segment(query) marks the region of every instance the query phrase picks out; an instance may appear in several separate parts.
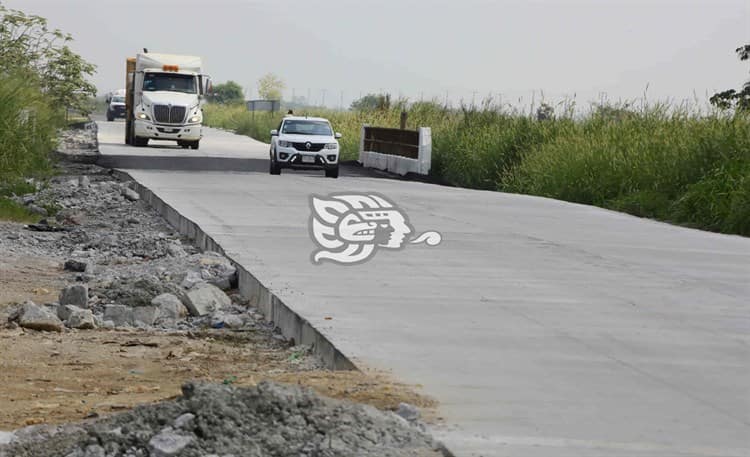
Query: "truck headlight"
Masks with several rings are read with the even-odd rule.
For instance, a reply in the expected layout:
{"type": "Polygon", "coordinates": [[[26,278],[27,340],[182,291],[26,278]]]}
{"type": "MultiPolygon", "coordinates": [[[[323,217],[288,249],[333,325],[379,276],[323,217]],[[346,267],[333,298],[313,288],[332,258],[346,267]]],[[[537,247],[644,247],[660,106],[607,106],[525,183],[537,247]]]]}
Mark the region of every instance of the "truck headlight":
{"type": "Polygon", "coordinates": [[[329,143],[325,145],[325,149],[336,149],[338,148],[338,144],[336,143],[329,143]]]}
{"type": "Polygon", "coordinates": [[[291,147],[292,145],[292,143],[288,141],[280,140],[278,142],[278,146],[281,147],[291,147]]]}
{"type": "Polygon", "coordinates": [[[201,120],[201,116],[197,115],[196,116],[192,116],[189,120],[190,123],[200,123],[202,119],[201,120]]]}
{"type": "Polygon", "coordinates": [[[150,118],[148,114],[144,112],[139,112],[141,113],[137,113],[136,117],[139,119],[144,120],[150,120],[150,118]]]}

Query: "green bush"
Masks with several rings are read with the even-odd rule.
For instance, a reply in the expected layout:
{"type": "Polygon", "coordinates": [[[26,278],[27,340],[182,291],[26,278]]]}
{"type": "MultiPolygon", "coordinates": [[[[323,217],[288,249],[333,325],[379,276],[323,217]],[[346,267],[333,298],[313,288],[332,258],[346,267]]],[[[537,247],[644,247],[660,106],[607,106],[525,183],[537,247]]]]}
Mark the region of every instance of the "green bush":
{"type": "Polygon", "coordinates": [[[26,175],[38,175],[47,173],[50,169],[49,152],[55,147],[56,129],[60,124],[60,118],[50,108],[44,95],[31,81],[20,76],[0,75],[0,177],[5,181],[15,177],[26,175]]]}

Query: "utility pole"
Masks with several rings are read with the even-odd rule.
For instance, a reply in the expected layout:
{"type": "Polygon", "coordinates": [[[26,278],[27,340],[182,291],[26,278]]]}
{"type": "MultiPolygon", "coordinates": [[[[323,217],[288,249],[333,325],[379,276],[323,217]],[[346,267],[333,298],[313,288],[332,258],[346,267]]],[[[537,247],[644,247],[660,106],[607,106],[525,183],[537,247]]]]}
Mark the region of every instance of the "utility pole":
{"type": "Polygon", "coordinates": [[[340,93],[340,101],[339,110],[343,110],[344,96],[344,92],[343,89],[340,93]]]}
{"type": "Polygon", "coordinates": [[[325,107],[325,103],[326,89],[322,89],[322,101],[321,103],[322,107],[325,107]]]}

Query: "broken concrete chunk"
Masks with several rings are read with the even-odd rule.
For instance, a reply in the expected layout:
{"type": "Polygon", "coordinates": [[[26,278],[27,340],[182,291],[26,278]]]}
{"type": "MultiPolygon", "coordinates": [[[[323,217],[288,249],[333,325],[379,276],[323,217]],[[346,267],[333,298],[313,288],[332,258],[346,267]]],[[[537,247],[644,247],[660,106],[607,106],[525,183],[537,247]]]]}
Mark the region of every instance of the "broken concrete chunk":
{"type": "Polygon", "coordinates": [[[122,194],[127,200],[132,201],[136,201],[140,199],[140,197],[138,193],[128,187],[122,186],[121,188],[121,192],[122,194]]]}
{"type": "Polygon", "coordinates": [[[190,436],[185,436],[177,434],[171,428],[167,427],[149,441],[149,446],[151,450],[151,455],[155,457],[169,457],[177,455],[187,446],[192,442],[193,438],[190,436]]]}
{"type": "Polygon", "coordinates": [[[87,268],[87,262],[72,259],[66,261],[64,265],[64,269],[68,271],[81,272],[85,272],[87,268]]]}
{"type": "Polygon", "coordinates": [[[68,320],[73,313],[84,310],[83,309],[73,305],[62,305],[57,308],[57,314],[58,318],[64,321],[68,320]]]}
{"type": "Polygon", "coordinates": [[[66,321],[66,325],[71,328],[78,329],[94,329],[97,327],[96,325],[94,316],[91,310],[80,309],[73,312],[66,321]]]}
{"type": "Polygon", "coordinates": [[[133,308],[123,305],[105,305],[103,319],[105,321],[111,321],[116,327],[129,326],[133,325],[134,319],[133,312],[133,308]]]}
{"type": "Polygon", "coordinates": [[[181,319],[187,316],[188,312],[187,308],[183,304],[177,296],[169,293],[165,293],[154,298],[151,303],[154,306],[158,308],[156,319],[156,323],[172,322],[178,319],[181,319]]]}
{"type": "Polygon", "coordinates": [[[202,316],[210,314],[218,310],[231,306],[231,301],[225,293],[215,286],[206,283],[202,283],[197,285],[192,289],[188,291],[186,295],[187,299],[186,306],[191,315],[196,316],[202,316]]]}
{"type": "Polygon", "coordinates": [[[142,306],[140,307],[136,307],[132,309],[133,317],[133,323],[137,325],[141,324],[147,326],[153,326],[155,321],[156,321],[158,308],[154,306],[142,306]]]}
{"type": "Polygon", "coordinates": [[[52,331],[61,332],[63,329],[63,323],[58,317],[43,307],[37,305],[32,302],[28,302],[21,306],[18,322],[21,327],[41,331],[52,331]]]}
{"type": "Polygon", "coordinates": [[[59,299],[60,306],[71,305],[83,308],[88,308],[88,290],[87,286],[79,284],[69,286],[62,290],[59,299]]]}

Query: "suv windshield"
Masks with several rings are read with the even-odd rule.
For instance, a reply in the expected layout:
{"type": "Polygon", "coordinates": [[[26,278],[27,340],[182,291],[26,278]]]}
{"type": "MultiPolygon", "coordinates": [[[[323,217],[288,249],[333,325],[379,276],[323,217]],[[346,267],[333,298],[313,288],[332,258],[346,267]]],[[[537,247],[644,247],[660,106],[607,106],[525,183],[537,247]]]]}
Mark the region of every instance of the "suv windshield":
{"type": "Polygon", "coordinates": [[[186,75],[166,73],[146,73],[144,79],[143,86],[143,90],[151,92],[156,91],[166,91],[187,93],[192,94],[196,93],[196,84],[195,77],[190,75],[186,75]]]}
{"type": "Polygon", "coordinates": [[[125,101],[124,97],[118,96],[114,97],[112,99],[113,104],[114,103],[124,103],[125,101]]]}
{"type": "Polygon", "coordinates": [[[285,121],[282,129],[282,133],[288,134],[311,135],[332,136],[332,131],[330,125],[324,121],[291,120],[285,121]]]}

